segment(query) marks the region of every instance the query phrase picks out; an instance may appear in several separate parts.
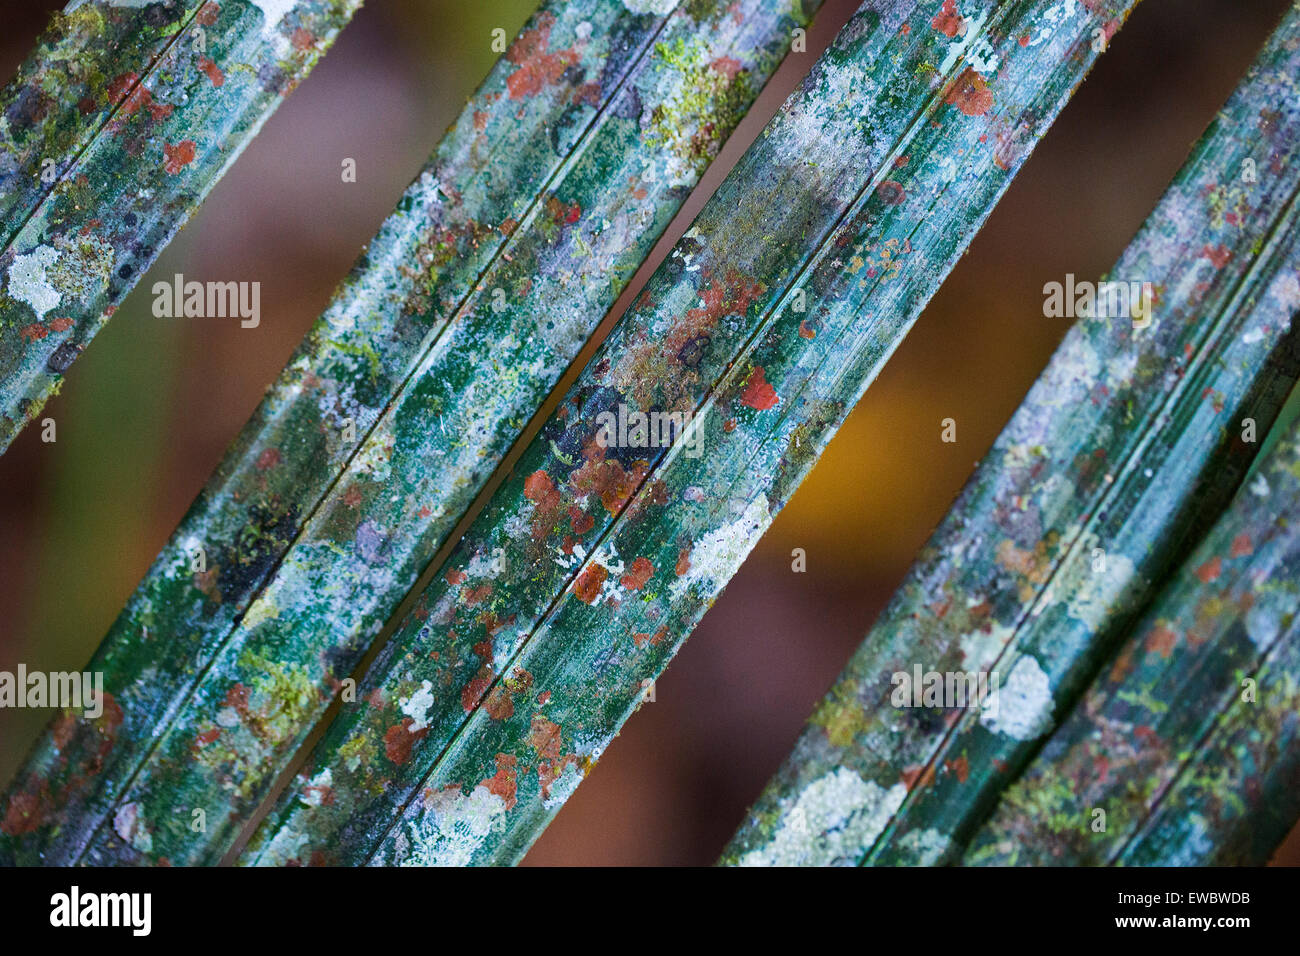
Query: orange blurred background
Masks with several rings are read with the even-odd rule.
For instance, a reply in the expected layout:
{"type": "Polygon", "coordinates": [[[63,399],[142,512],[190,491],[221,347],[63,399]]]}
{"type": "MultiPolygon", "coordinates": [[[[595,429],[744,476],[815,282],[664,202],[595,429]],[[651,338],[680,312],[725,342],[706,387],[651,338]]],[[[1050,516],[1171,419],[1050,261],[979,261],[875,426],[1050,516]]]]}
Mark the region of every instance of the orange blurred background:
{"type": "MultiPolygon", "coordinates": [[[[803,722],[901,579],[914,555],[1043,366],[1069,322],[1042,317],[1042,285],[1066,273],[1097,277],[1113,264],[1286,7],[1285,0],[1145,0],[1119,34],[825,455],[656,687],[656,701],[643,706],[525,860],[532,864],[710,864],[793,742],[803,722]],[[958,420],[958,443],[938,441],[944,417],[958,420]],[[791,573],[790,551],[807,551],[807,573],[791,573]]],[[[493,61],[491,30],[517,33],[535,0],[370,0],[312,74],[277,112],[75,366],[46,413],[58,422],[58,441],[45,445],[30,427],[0,459],[0,669],[79,670],[275,375],[493,61]],[[151,281],[175,273],[244,275],[262,282],[262,325],[156,319],[148,309],[151,281]],[[358,184],[340,183],[340,158],[357,160],[358,184]]],[[[808,54],[787,60],[611,314],[619,314],[707,197],[857,4],[854,0],[827,0],[810,31],[808,54]]],[[[7,0],[0,39],[0,80],[11,77],[58,1],[7,0]]],[[[8,781],[49,715],[39,711],[0,709],[0,781],[8,781]]],[[[1275,862],[1300,863],[1300,833],[1293,832],[1275,862]]]]}

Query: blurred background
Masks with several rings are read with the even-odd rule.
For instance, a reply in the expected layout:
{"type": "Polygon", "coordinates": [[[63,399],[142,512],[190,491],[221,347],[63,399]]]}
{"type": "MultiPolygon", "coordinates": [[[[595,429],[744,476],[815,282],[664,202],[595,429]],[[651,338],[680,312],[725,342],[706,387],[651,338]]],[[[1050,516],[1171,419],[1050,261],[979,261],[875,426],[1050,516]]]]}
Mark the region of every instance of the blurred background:
{"type": "MultiPolygon", "coordinates": [[[[1070,321],[1043,318],[1041,285],[1068,272],[1095,278],[1112,265],[1281,15],[1286,0],[1144,0],[1115,40],[805,483],[656,686],[656,700],[642,707],[527,857],[528,864],[711,864],[908,567],[915,554],[1043,366],[1070,321]],[[940,420],[951,415],[960,424],[957,444],[937,441],[940,420]],[[807,550],[807,573],[790,572],[793,547],[807,550]]],[[[513,37],[535,5],[534,0],[370,0],[306,81],[289,97],[69,373],[66,389],[45,409],[58,423],[58,442],[47,444],[29,427],[0,460],[0,669],[81,669],[153,558],[330,294],[493,62],[490,34],[498,26],[513,37]],[[156,319],[149,309],[152,280],[174,274],[256,276],[262,283],[262,325],[156,319]],[[358,184],[340,183],[340,158],[357,159],[358,184]]],[[[810,31],[808,56],[789,57],[614,310],[618,315],[746,146],[856,7],[856,0],[828,0],[810,31]]],[[[60,0],[5,0],[0,11],[0,82],[10,79],[60,0]]],[[[49,713],[3,708],[0,712],[0,781],[9,781],[49,713]]],[[[1300,864],[1300,833],[1293,832],[1274,862],[1300,864]]]]}

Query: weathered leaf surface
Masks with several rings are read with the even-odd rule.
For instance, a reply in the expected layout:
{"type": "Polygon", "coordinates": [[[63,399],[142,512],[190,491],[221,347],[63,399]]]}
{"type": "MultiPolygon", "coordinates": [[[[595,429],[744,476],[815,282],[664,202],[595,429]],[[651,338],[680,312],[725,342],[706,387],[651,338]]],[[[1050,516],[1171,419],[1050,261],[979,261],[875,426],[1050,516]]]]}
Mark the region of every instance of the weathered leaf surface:
{"type": "Polygon", "coordinates": [[[576,787],[762,533],[950,268],[1094,58],[1093,31],[1113,32],[1131,4],[972,3],[955,15],[949,3],[867,2],[737,166],[590,363],[371,668],[356,703],[343,706],[294,790],[285,794],[244,856],[250,863],[488,863],[516,861],[576,787]],[[597,440],[621,408],[624,416],[677,411],[694,424],[672,444],[597,440]]]}
{"type": "Polygon", "coordinates": [[[954,859],[1006,787],[1069,710],[1159,582],[1229,499],[1258,446],[1241,441],[1247,417],[1262,438],[1300,370],[1291,318],[1300,302],[1295,196],[1300,179],[1300,107],[1289,91],[1300,68],[1300,15],[1292,9],[1113,271],[1113,280],[1154,283],[1156,298],[1151,319],[1088,317],[1076,323],[844,672],[816,710],[795,749],[750,813],[723,858],[728,863],[936,863],[954,859]],[[894,706],[894,674],[911,674],[925,672],[999,675],[998,708],[894,706]]]}
{"type": "Polygon", "coordinates": [[[0,247],[0,453],[60,386],[65,372],[289,91],[306,76],[360,4],[360,0],[298,0],[270,3],[227,0],[219,4],[157,3],[122,11],[105,2],[74,3],[54,27],[56,37],[71,30],[69,39],[42,43],[0,105],[10,131],[0,143],[0,170],[16,162],[11,178],[19,187],[4,203],[4,245],[0,247]],[[54,186],[29,182],[50,158],[61,176],[54,186]],[[74,110],[86,116],[70,120],[67,110],[77,94],[74,110]],[[85,61],[77,56],[82,43],[89,45],[85,61]],[[100,77],[99,68],[123,71],[100,77]]]}
{"type": "Polygon", "coordinates": [[[31,802],[45,788],[55,793],[15,852],[78,859],[97,825],[92,860],[212,861],[221,853],[495,467],[630,278],[721,144],[783,56],[800,19],[761,0],[690,5],[667,16],[634,13],[620,1],[544,4],[482,87],[300,349],[120,617],[91,666],[104,669],[120,726],[66,722],[48,736],[10,798],[31,802]],[[206,832],[190,828],[197,808],[205,811],[206,832]],[[204,570],[192,564],[198,548],[204,549],[204,570]]]}
{"type": "Polygon", "coordinates": [[[1300,565],[1300,425],[1293,425],[1228,510],[1180,568],[1103,673],[1020,778],[1005,793],[996,811],[976,836],[962,862],[1005,864],[1263,865],[1300,814],[1300,565]]]}

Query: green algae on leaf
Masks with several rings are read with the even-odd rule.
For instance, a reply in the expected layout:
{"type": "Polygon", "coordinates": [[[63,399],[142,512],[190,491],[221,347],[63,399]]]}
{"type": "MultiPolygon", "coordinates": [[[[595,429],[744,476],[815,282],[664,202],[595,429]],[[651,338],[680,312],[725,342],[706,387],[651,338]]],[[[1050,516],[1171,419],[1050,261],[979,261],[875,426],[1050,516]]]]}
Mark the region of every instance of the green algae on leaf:
{"type": "Polygon", "coordinates": [[[496,66],[297,352],[119,618],[95,659],[126,723],[106,749],[96,728],[80,724],[71,743],[47,736],[11,791],[11,801],[49,790],[41,826],[0,844],[21,859],[210,862],[219,857],[478,491],[640,264],[699,175],[648,131],[659,103],[679,100],[697,79],[657,54],[655,43],[695,42],[705,63],[726,61],[716,106],[682,118],[682,136],[709,127],[708,158],[741,113],[728,90],[754,96],[787,51],[793,19],[760,0],[702,5],[663,16],[634,13],[618,0],[596,3],[546,2],[496,66]],[[310,682],[312,699],[272,722],[254,690],[264,660],[276,660],[310,682]],[[109,823],[123,805],[135,807],[136,831],[150,833],[149,849],[122,838],[109,823]],[[176,805],[205,809],[207,830],[196,834],[176,805]],[[207,569],[192,571],[191,556],[202,547],[207,569]]]}
{"type": "MultiPolygon", "coordinates": [[[[817,832],[806,831],[798,862],[936,863],[954,860],[1005,788],[1070,709],[1159,581],[1231,497],[1256,448],[1242,439],[1242,421],[1252,419],[1262,435],[1300,373],[1300,349],[1290,323],[1300,301],[1295,197],[1300,181],[1300,110],[1287,92],[1300,68],[1300,14],[1293,8],[1116,266],[1110,278],[1152,282],[1157,302],[1140,320],[1089,317],[1078,321],[987,456],[734,838],[723,859],[734,864],[764,859],[767,846],[784,845],[800,793],[835,767],[886,787],[904,781],[908,794],[881,830],[846,859],[817,832]],[[925,671],[999,674],[1004,682],[998,708],[897,708],[891,700],[892,676],[919,664],[925,671]],[[1258,180],[1239,188],[1243,161],[1259,156],[1258,180]],[[824,715],[848,712],[854,720],[828,722],[824,715]],[[1222,214],[1225,193],[1233,194],[1232,215],[1222,214]],[[1261,108],[1278,109],[1261,123],[1261,108]]],[[[1019,792],[1035,820],[1077,825],[1070,785],[1045,764],[1035,783],[1019,792]]],[[[1169,699],[1134,684],[1123,689],[1131,703],[1157,714],[1169,699]]]]}
{"type": "Polygon", "coordinates": [[[0,184],[5,186],[3,243],[0,247],[0,453],[60,386],[64,374],[286,95],[307,75],[360,5],[360,0],[301,0],[260,4],[243,0],[190,4],[175,1],[128,9],[94,0],[69,5],[0,100],[0,184]],[[39,174],[48,168],[58,179],[48,184],[39,174]]]}
{"type": "Polygon", "coordinates": [[[1178,569],[1077,706],[1003,797],[961,860],[969,864],[1092,865],[1109,863],[1170,866],[1263,865],[1300,816],[1300,795],[1294,784],[1300,768],[1300,447],[1300,423],[1293,423],[1228,509],[1178,569]],[[1174,704],[1154,708],[1148,701],[1174,704]]]}
{"type": "MultiPolygon", "coordinates": [[[[243,855],[246,863],[502,864],[518,860],[598,759],[658,674],[730,578],[947,273],[1092,61],[1092,30],[1123,18],[1131,4],[1113,2],[1073,16],[1031,45],[1018,41],[1040,19],[1037,4],[972,4],[972,34],[956,42],[930,28],[933,4],[866,3],[721,186],[614,329],[397,630],[316,748],[295,785],[283,794],[243,855]],[[668,412],[684,415],[693,434],[667,443],[602,439],[603,418],[668,412]],[[992,97],[984,110],[953,107],[965,70],[978,67],[992,97]]],[[[831,774],[804,813],[829,820],[828,795],[850,793],[856,802],[844,825],[861,841],[887,816],[901,787],[860,785],[831,774]]]]}

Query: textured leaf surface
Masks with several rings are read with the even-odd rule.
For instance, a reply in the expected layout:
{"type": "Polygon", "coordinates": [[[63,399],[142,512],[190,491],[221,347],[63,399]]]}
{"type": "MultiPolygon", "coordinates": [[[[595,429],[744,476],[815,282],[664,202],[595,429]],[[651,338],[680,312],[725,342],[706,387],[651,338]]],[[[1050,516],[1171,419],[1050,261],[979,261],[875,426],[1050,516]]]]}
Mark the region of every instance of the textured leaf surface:
{"type": "Polygon", "coordinates": [[[593,765],[661,669],[732,575],[934,291],[1093,59],[1092,31],[1113,32],[1131,4],[973,3],[955,21],[940,3],[872,2],[863,7],[721,187],[596,355],[371,668],[356,704],[343,706],[294,790],[285,794],[244,856],[248,862],[455,864],[517,861],[593,765]],[[672,443],[598,440],[620,408],[624,416],[673,411],[689,417],[693,428],[672,443]]]}
{"type": "Polygon", "coordinates": [[[1300,816],[1300,491],[1300,425],[1294,425],[1217,524],[1190,555],[1087,695],[1005,796],[964,857],[966,863],[1032,864],[1262,865],[1300,816]]]}
{"type": "Polygon", "coordinates": [[[731,863],[935,863],[954,859],[1005,788],[1070,708],[1165,573],[1179,561],[1228,500],[1258,447],[1241,441],[1243,419],[1254,418],[1261,439],[1300,371],[1291,318],[1300,302],[1295,195],[1300,178],[1300,112],[1290,91],[1300,66],[1300,16],[1292,10],[1113,271],[1111,279],[1153,283],[1156,295],[1151,321],[1090,317],[1076,323],[844,672],[818,707],[793,752],[750,813],[723,859],[731,863]],[[998,712],[978,707],[895,707],[893,674],[923,672],[999,675],[998,712]],[[1242,173],[1252,161],[1257,182],[1242,173]]]}
{"type": "Polygon", "coordinates": [[[789,46],[791,31],[817,3],[804,3],[799,18],[766,2],[692,4],[667,16],[634,13],[619,1],[544,4],[479,90],[277,382],[124,611],[91,666],[104,669],[120,726],[67,721],[55,725],[13,790],[11,799],[38,800],[38,822],[12,842],[20,858],[77,859],[99,825],[89,860],[199,862],[217,859],[463,512],[615,299],[789,46]],[[207,813],[206,834],[190,830],[193,809],[207,813]],[[205,569],[192,566],[197,547],[205,549],[205,569]]]}
{"type": "Polygon", "coordinates": [[[304,0],[260,4],[239,0],[205,4],[157,3],[125,9],[94,1],[71,5],[10,86],[1,105],[8,130],[0,140],[0,174],[17,187],[3,202],[4,244],[0,249],[0,453],[60,387],[65,372],[283,99],[308,73],[358,7],[361,0],[304,0]],[[61,177],[51,188],[38,181],[46,158],[61,177]]]}

